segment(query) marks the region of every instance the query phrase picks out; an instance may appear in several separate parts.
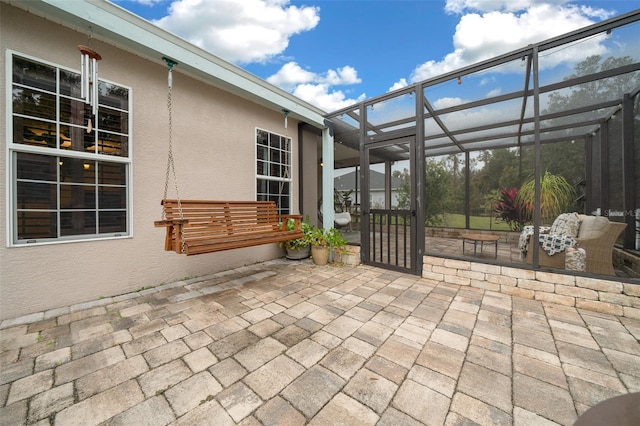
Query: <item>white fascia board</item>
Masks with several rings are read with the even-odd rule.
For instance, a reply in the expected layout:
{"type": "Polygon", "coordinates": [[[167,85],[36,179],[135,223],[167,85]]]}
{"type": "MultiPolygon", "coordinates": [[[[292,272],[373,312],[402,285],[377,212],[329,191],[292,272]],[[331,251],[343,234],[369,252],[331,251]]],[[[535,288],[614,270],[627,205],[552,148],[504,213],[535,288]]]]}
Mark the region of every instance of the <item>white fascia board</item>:
{"type": "Polygon", "coordinates": [[[9,3],[25,10],[72,28],[83,33],[91,34],[95,38],[162,64],[162,57],[166,56],[177,62],[174,72],[182,72],[274,110],[288,109],[292,118],[305,122],[321,129],[326,128],[324,116],[325,112],[318,108],[218,57],[110,2],[103,0],[70,1],[66,0],[32,0],[9,3]]]}

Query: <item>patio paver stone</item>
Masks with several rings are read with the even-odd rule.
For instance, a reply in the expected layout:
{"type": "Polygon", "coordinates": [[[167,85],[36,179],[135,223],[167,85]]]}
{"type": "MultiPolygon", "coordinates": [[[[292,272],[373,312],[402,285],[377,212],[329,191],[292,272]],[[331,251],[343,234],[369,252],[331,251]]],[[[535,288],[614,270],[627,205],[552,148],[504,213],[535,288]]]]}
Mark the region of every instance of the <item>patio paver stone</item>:
{"type": "Polygon", "coordinates": [[[316,266],[309,262],[278,259],[125,295],[32,314],[0,322],[0,425],[117,425],[140,424],[167,425],[300,425],[309,424],[390,425],[571,425],[582,413],[605,399],[634,392],[640,405],[640,320],[496,292],[491,285],[475,288],[364,266],[316,266]]]}

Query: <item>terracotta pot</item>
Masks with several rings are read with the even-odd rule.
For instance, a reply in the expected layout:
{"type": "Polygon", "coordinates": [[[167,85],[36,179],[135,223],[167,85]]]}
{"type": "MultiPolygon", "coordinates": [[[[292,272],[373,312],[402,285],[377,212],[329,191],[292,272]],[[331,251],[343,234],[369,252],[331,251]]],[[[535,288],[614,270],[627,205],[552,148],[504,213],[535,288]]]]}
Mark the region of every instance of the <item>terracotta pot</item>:
{"type": "Polygon", "coordinates": [[[312,260],[316,265],[321,266],[328,264],[329,252],[329,247],[319,246],[312,246],[311,249],[312,260]]]}

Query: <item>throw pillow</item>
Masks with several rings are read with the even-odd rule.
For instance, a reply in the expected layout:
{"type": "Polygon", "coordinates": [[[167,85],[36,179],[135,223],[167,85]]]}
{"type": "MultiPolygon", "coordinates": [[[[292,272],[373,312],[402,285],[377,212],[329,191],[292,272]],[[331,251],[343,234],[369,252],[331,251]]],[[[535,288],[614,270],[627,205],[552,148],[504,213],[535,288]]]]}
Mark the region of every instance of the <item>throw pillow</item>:
{"type": "Polygon", "coordinates": [[[580,219],[578,213],[572,212],[574,213],[564,213],[558,216],[555,220],[552,225],[549,233],[552,234],[567,235],[573,237],[577,237],[580,224],[580,219]]]}
{"type": "Polygon", "coordinates": [[[587,216],[582,222],[579,229],[578,238],[586,239],[587,238],[593,238],[599,235],[600,232],[608,225],[609,221],[606,217],[602,216],[587,216]]]}

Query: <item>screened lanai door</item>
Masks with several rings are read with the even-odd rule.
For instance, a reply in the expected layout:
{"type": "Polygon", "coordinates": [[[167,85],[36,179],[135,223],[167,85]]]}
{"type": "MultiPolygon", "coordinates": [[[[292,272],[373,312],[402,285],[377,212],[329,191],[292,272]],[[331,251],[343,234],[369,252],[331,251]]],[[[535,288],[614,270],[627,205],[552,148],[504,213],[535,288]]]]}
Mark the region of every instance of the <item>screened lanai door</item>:
{"type": "Polygon", "coordinates": [[[415,198],[412,193],[415,186],[414,172],[415,168],[415,138],[398,140],[378,142],[365,145],[362,171],[363,188],[362,209],[363,216],[362,225],[361,246],[364,262],[375,266],[417,274],[416,227],[416,215],[415,198]]]}

